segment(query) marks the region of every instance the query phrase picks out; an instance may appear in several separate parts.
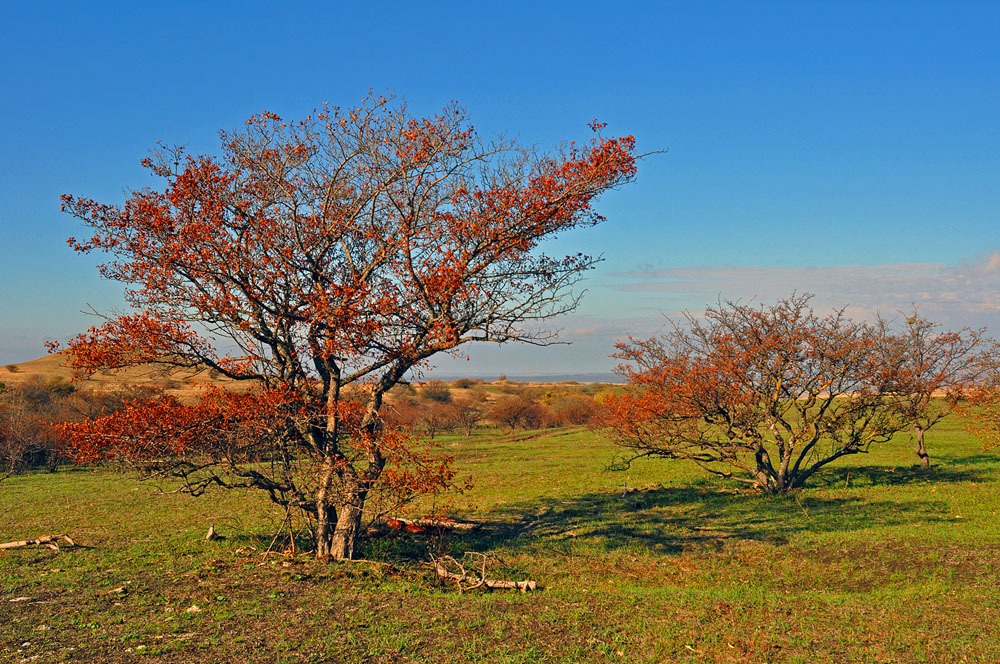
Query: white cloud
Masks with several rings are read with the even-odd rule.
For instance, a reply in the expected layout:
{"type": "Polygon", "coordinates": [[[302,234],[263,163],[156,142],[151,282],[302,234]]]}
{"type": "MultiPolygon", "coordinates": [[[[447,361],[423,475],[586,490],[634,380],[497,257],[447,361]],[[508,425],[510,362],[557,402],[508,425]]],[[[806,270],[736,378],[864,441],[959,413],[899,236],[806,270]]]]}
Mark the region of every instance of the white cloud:
{"type": "Polygon", "coordinates": [[[685,307],[671,307],[670,303],[699,301],[699,305],[713,303],[719,298],[771,302],[794,291],[815,293],[814,305],[819,309],[846,306],[851,316],[865,318],[877,312],[889,314],[910,309],[913,304],[926,316],[949,326],[1000,324],[1000,253],[993,251],[974,260],[953,265],[938,263],[906,263],[866,266],[800,267],[712,267],[644,269],[614,275],[618,281],[608,286],[614,290],[641,295],[648,301],[663,300],[663,312],[670,316],[685,307]]]}

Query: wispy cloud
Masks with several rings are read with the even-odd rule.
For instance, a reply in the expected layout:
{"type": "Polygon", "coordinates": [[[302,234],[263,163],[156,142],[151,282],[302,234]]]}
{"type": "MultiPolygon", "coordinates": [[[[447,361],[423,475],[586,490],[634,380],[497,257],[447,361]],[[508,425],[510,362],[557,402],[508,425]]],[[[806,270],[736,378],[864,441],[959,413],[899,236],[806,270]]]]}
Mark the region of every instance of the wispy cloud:
{"type": "Polygon", "coordinates": [[[712,303],[718,299],[753,299],[768,302],[787,295],[793,291],[814,293],[816,307],[846,307],[853,316],[866,317],[878,312],[889,313],[917,306],[924,315],[949,325],[986,325],[1000,321],[1000,252],[990,252],[974,260],[957,264],[929,263],[905,263],[863,266],[803,267],[734,267],[714,266],[687,268],[643,268],[613,275],[614,281],[607,286],[613,290],[641,295],[650,300],[663,299],[663,313],[671,314],[671,301],[712,303]]]}

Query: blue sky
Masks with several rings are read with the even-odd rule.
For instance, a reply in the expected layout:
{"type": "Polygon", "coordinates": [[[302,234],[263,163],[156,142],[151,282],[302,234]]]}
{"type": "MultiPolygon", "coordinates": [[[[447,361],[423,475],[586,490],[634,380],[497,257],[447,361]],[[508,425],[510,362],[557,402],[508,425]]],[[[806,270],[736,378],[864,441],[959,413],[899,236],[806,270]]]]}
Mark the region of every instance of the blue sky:
{"type": "Polygon", "coordinates": [[[588,137],[587,122],[595,117],[609,123],[608,132],[636,135],[640,151],[670,149],[641,163],[638,181],[601,199],[607,224],[559,238],[549,251],[602,253],[606,259],[587,281],[588,293],[578,314],[557,324],[573,344],[555,349],[481,349],[468,361],[441,360],[441,371],[475,374],[605,371],[615,338],[625,334],[648,335],[682,309],[697,310],[721,297],[774,299],[794,289],[816,291],[818,306],[849,305],[858,316],[908,307],[911,302],[949,326],[1000,325],[1000,265],[995,227],[1000,207],[1000,10],[995,3],[634,3],[537,2],[279,3],[132,3],[7,6],[0,30],[0,155],[0,363],[16,362],[43,355],[42,340],[66,337],[93,322],[81,313],[89,304],[102,311],[120,303],[120,286],[98,280],[93,258],[74,256],[64,241],[80,229],[57,209],[62,192],[119,202],[125,189],[155,184],[138,164],[156,140],[188,144],[193,151],[213,152],[219,128],[233,128],[262,108],[296,118],[325,101],[346,106],[358,102],[370,88],[395,90],[417,113],[430,113],[454,99],[465,105],[481,134],[505,132],[542,147],[588,137]]]}

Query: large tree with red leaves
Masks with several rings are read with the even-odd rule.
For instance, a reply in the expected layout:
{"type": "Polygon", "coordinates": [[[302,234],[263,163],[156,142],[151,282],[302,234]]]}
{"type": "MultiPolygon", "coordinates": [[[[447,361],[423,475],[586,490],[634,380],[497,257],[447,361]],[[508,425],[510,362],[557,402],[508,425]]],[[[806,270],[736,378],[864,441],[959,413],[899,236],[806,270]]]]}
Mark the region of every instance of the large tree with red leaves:
{"type": "Polygon", "coordinates": [[[703,319],[691,317],[663,337],[619,343],[620,372],[629,380],[626,389],[605,399],[605,418],[614,439],[630,452],[626,461],[641,457],[687,459],[720,476],[747,483],[769,493],[784,493],[802,486],[815,473],[843,456],[863,453],[911,423],[901,414],[894,397],[901,380],[898,369],[881,351],[882,333],[878,326],[852,321],[842,311],[820,317],[810,308],[810,295],[794,295],[767,307],[728,302],[707,310],[703,319]]]}
{"type": "Polygon", "coordinates": [[[286,122],[270,112],[251,118],[242,130],[222,134],[222,152],[216,156],[189,156],[179,149],[161,149],[144,164],[165,182],[162,189],[135,192],[121,207],[65,195],[62,208],[92,229],[90,238],[69,241],[75,250],[110,257],[99,267],[102,276],[124,283],[132,311],[91,329],[68,343],[74,368],[82,374],[155,361],[178,366],[210,368],[249,389],[208,391],[198,403],[183,403],[168,397],[136,402],[112,415],[65,427],[76,455],[84,459],[121,461],[182,478],[188,490],[197,493],[212,485],[261,489],[280,505],[299,510],[315,521],[317,557],[351,558],[377,490],[394,502],[448,485],[454,475],[448,464],[426,454],[406,433],[387,426],[380,415],[386,392],[433,356],[472,342],[550,343],[554,338],[539,322],[574,309],[578,300],[571,287],[596,260],[583,254],[554,259],[538,251],[540,242],[564,231],[600,222],[591,206],[598,195],[631,179],[635,172],[634,139],[596,136],[590,143],[543,154],[502,138],[484,142],[456,105],[431,118],[413,118],[401,102],[372,97],[355,109],[325,107],[302,121],[286,122]]]}

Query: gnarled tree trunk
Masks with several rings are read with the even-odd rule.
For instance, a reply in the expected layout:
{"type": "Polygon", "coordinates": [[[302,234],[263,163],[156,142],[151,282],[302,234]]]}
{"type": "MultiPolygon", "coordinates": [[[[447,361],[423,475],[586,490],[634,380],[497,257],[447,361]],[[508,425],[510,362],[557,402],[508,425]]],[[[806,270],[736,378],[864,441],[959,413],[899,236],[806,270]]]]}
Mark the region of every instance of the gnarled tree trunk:
{"type": "Polygon", "coordinates": [[[329,556],[336,560],[349,560],[353,559],[356,546],[361,529],[362,507],[364,503],[364,496],[359,496],[352,502],[338,506],[336,526],[333,532],[329,547],[329,556]]]}

